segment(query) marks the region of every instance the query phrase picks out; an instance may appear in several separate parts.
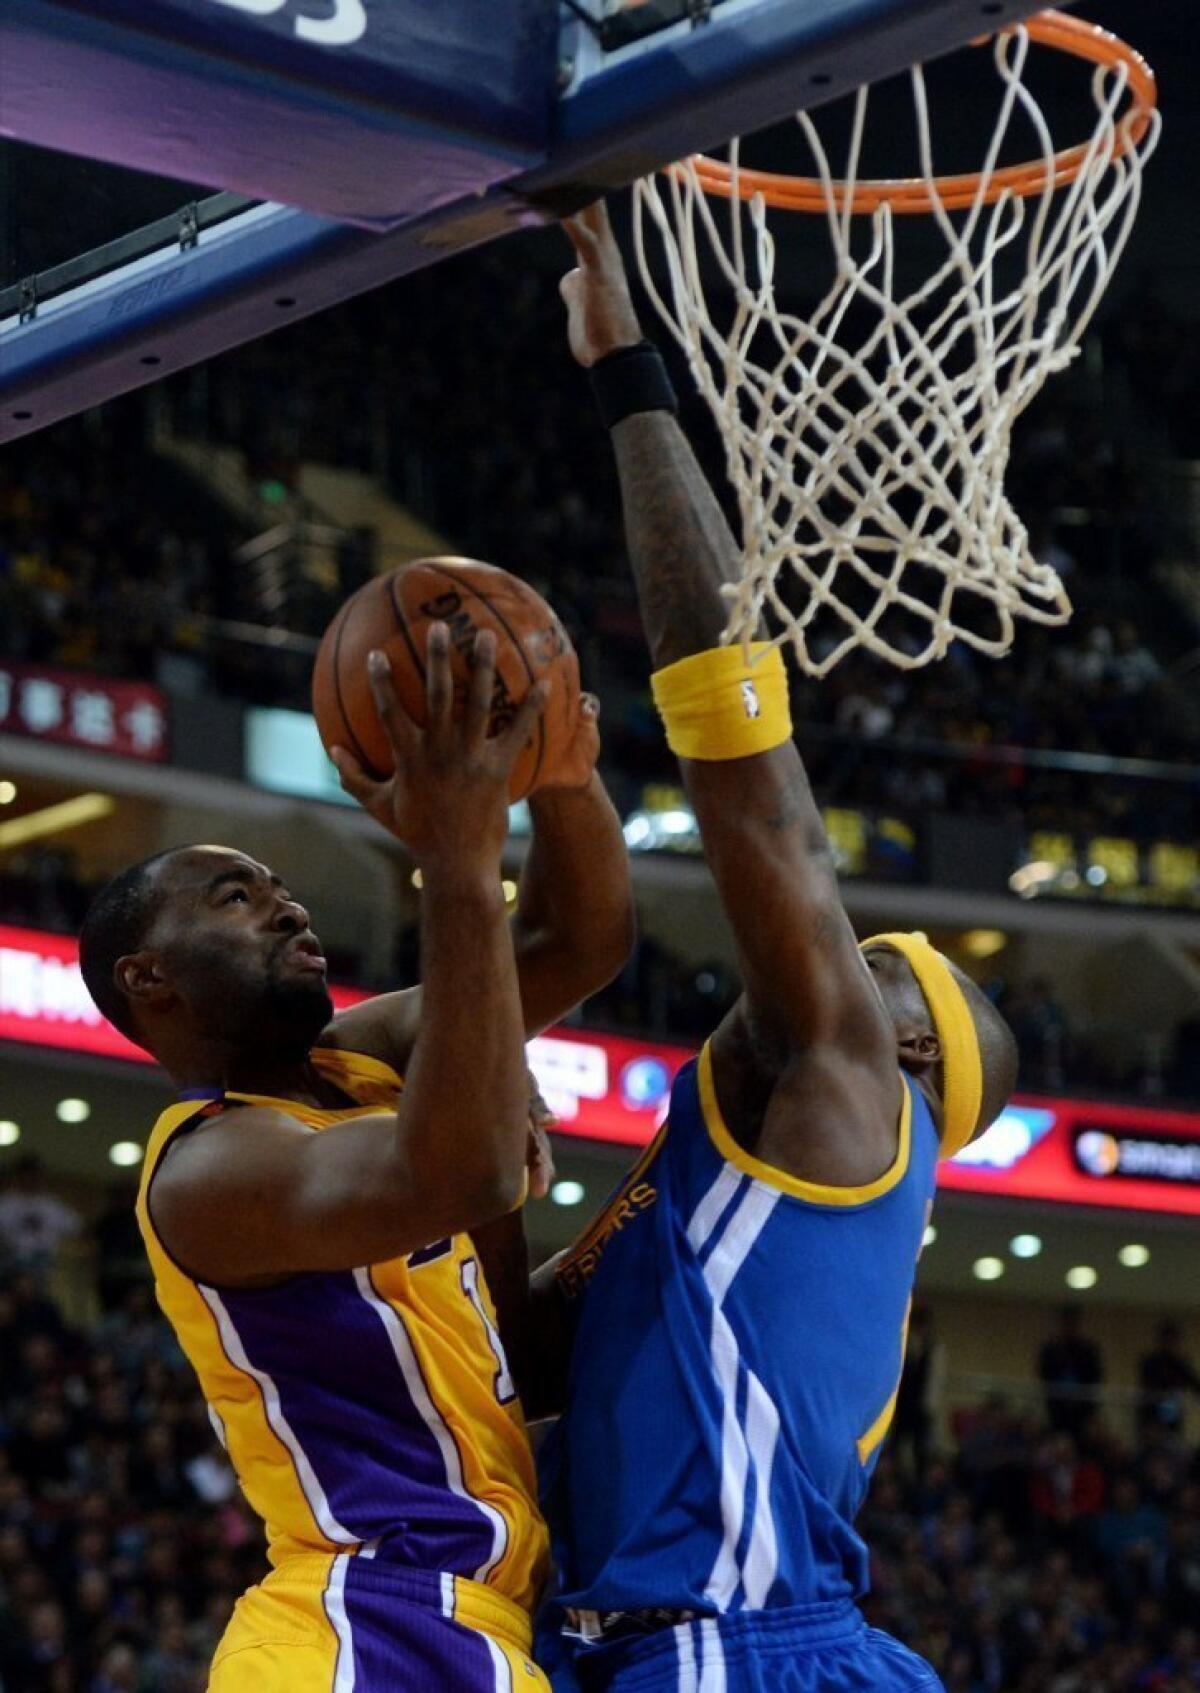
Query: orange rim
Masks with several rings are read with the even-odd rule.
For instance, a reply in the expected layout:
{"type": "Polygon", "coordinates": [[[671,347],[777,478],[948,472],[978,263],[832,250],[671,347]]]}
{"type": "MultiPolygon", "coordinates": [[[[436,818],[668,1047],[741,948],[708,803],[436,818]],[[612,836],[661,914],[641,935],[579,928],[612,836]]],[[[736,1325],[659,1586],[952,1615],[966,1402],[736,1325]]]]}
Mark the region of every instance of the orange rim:
{"type": "MultiPolygon", "coordinates": [[[[1127,66],[1131,105],[1118,123],[1114,158],[1123,157],[1139,145],[1150,125],[1158,103],[1155,73],[1140,53],[1108,30],[1053,9],[1028,19],[1024,25],[1032,41],[1101,67],[1127,66]]],[[[737,194],[745,201],[761,194],[767,204],[783,210],[824,214],[827,210],[826,190],[819,178],[740,169],[735,186],[732,168],[723,161],[697,154],[691,161],[701,187],[708,194],[728,199],[737,194]]],[[[929,213],[936,204],[924,178],[861,180],[848,201],[851,212],[868,213],[887,203],[895,213],[929,213]]],[[[1007,192],[1025,198],[1042,193],[1048,182],[1044,159],[997,169],[982,200],[989,205],[1007,192]]],[[[982,172],[936,177],[940,205],[949,211],[969,208],[977,200],[982,172]]],[[[1056,154],[1052,183],[1057,189],[1076,180],[1091,149],[1087,143],[1063,149],[1056,154]]],[[[840,205],[847,185],[835,180],[831,187],[840,205]]]]}

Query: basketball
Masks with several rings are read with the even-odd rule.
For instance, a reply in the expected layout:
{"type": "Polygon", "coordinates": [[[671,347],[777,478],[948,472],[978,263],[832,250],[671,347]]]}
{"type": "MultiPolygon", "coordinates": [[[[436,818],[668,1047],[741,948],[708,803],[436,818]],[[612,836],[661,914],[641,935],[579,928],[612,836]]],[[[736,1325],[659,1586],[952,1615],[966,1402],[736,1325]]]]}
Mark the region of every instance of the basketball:
{"type": "Polygon", "coordinates": [[[530,741],[513,768],[509,794],[514,801],[525,798],[550,778],[573,736],[578,718],[579,679],[577,658],[570,639],[553,609],[526,583],[498,567],[468,559],[446,558],[415,561],[369,582],[347,600],[323,636],[312,680],[312,711],[325,748],[344,745],[373,776],[386,776],[393,763],[368,680],[367,657],[374,648],[387,652],[398,697],[416,723],[426,722],[425,650],[430,626],[439,621],[448,625],[456,704],[464,702],[476,633],[487,628],[495,632],[497,647],[490,733],[502,732],[531,687],[544,679],[550,693],[530,741]]]}

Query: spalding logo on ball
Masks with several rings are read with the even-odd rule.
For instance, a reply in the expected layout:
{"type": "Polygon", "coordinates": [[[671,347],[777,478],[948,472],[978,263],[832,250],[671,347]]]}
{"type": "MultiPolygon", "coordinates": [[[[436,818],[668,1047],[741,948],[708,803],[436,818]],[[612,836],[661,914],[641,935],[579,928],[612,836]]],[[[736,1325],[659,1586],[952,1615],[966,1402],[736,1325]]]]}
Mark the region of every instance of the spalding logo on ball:
{"type": "Polygon", "coordinates": [[[476,632],[490,628],[496,635],[496,668],[489,733],[502,732],[533,685],[544,680],[549,692],[529,743],[513,768],[509,792],[515,802],[550,780],[560,759],[572,746],[579,719],[580,688],[577,656],[555,611],[528,585],[504,570],[471,559],[441,558],[415,561],[364,585],[343,606],[324,635],[313,672],[312,710],[325,748],[344,746],[376,777],[386,776],[392,768],[391,754],[367,679],[367,655],[377,647],[389,656],[397,697],[416,723],[426,722],[425,655],[430,625],[443,621],[450,631],[451,665],[457,705],[465,701],[476,632]]]}

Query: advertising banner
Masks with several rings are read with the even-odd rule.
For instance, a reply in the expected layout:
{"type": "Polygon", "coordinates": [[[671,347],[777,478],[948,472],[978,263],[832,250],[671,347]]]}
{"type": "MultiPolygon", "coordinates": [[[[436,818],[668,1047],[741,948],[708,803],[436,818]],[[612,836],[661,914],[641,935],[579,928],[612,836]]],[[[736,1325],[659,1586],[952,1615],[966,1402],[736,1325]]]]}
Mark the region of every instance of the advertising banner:
{"type": "MultiPolygon", "coordinates": [[[[941,1169],[941,1186],[946,1190],[1021,1199],[1200,1217],[1200,1113],[1056,1098],[1017,1098],[980,1139],[941,1169]]],[[[529,1063],[564,1135],[636,1150],[648,1144],[664,1118],[674,1077],[693,1054],[687,1047],[560,1027],[529,1042],[529,1063]]],[[[150,1064],[151,1060],[108,1023],[93,1006],[79,973],[75,941],[26,929],[0,926],[0,1040],[150,1064]]],[[[339,1010],[369,997],[359,989],[335,986],[330,989],[339,1010]]]]}

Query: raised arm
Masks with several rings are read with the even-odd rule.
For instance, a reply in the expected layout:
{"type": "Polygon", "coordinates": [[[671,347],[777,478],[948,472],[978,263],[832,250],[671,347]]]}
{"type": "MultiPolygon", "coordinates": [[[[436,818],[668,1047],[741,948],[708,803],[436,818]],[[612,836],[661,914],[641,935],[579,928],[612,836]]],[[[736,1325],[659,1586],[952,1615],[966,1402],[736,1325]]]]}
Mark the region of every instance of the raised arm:
{"type": "MultiPolygon", "coordinates": [[[[824,1065],[823,1087],[851,1101],[850,1119],[863,1118],[862,1156],[851,1146],[841,1179],[858,1180],[894,1128],[900,1095],[894,1032],[871,983],[839,896],[832,853],[796,746],[790,741],[765,753],[726,759],[681,759],[682,773],[720,896],[736,937],[746,996],[714,1049],[730,1095],[749,1091],[756,1119],[776,1115],[766,1083],[795,1081],[798,1066],[824,1065]]],[[[721,586],[736,579],[739,550],[683,432],[669,410],[636,411],[613,426],[612,437],[620,479],[628,548],[653,661],[657,670],[717,645],[727,617],[721,586]]],[[[572,349],[586,367],[642,339],[623,264],[603,208],[596,207],[570,223],[580,266],[564,280],[572,349]]],[[[768,1121],[782,1162],[804,1164],[811,1131],[798,1137],[768,1121]]]]}
{"type": "Polygon", "coordinates": [[[556,774],[555,785],[536,792],[529,801],[534,830],[521,875],[514,924],[514,940],[526,1032],[536,1034],[608,984],[626,962],[634,939],[634,909],[629,863],[620,821],[595,767],[600,744],[597,730],[598,704],[591,695],[582,696],[581,723],[572,756],[556,774]]]}
{"type": "MultiPolygon", "coordinates": [[[[579,726],[573,750],[556,774],[554,783],[531,796],[532,836],[522,871],[512,929],[526,1036],[537,1034],[612,981],[628,957],[634,934],[634,907],[627,854],[620,821],[595,767],[599,746],[597,701],[587,693],[581,697],[579,726]]],[[[323,1042],[371,1054],[406,1072],[423,1013],[422,987],[379,996],[338,1015],[323,1042]]],[[[376,808],[378,819],[389,827],[386,817],[376,808]]]]}
{"type": "Polygon", "coordinates": [[[453,721],[447,630],[436,625],[430,633],[428,730],[419,730],[399,707],[384,660],[373,660],[372,686],[395,752],[398,772],[384,784],[369,784],[359,769],[343,766],[350,787],[388,813],[422,869],[423,1011],[398,1112],[348,1121],[315,1134],[280,1112],[249,1107],[231,1109],[178,1140],[152,1181],[150,1213],[165,1246],[196,1278],[220,1284],[249,1284],[300,1271],[344,1269],[389,1258],[502,1215],[518,1203],[523,1190],[529,1119],[529,1093],[515,955],[500,881],[500,856],[507,829],[506,781],[542,700],[536,689],[504,736],[487,738],[495,638],[479,636],[470,696],[461,724],[453,721]]]}

